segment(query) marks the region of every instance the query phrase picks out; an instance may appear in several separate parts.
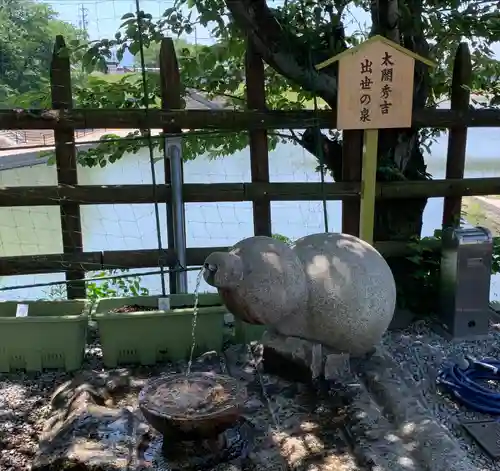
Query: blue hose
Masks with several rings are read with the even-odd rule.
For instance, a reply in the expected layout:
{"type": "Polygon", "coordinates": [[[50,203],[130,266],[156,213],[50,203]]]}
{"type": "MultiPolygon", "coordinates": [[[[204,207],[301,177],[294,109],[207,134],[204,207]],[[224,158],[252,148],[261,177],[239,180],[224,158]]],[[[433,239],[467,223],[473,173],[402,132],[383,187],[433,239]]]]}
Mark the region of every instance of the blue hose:
{"type": "Polygon", "coordinates": [[[442,370],[439,374],[436,381],[448,392],[459,400],[464,405],[470,409],[477,412],[493,415],[500,415],[500,393],[494,391],[482,385],[480,381],[500,381],[500,361],[493,360],[489,359],[477,360],[471,357],[467,357],[463,364],[456,364],[442,370]]]}

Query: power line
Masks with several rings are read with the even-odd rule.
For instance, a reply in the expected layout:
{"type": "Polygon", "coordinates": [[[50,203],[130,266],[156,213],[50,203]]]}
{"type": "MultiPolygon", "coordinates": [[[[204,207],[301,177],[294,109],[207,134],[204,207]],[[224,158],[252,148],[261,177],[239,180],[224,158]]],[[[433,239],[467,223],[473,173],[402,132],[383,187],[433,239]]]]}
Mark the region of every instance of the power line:
{"type": "Polygon", "coordinates": [[[79,9],[79,28],[87,33],[88,31],[88,16],[89,10],[85,7],[83,3],[81,3],[79,9]]]}

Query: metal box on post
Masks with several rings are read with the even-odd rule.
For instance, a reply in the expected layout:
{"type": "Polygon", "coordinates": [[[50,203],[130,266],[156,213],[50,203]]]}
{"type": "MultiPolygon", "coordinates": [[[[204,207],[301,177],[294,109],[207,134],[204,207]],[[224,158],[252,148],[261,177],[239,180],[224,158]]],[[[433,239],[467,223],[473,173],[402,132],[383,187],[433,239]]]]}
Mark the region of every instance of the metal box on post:
{"type": "Polygon", "coordinates": [[[493,239],[490,231],[483,227],[474,227],[472,228],[452,228],[443,230],[442,243],[440,300],[440,325],[448,336],[455,338],[465,338],[486,335],[488,331],[491,312],[489,305],[490,283],[491,278],[493,247],[493,239]]]}

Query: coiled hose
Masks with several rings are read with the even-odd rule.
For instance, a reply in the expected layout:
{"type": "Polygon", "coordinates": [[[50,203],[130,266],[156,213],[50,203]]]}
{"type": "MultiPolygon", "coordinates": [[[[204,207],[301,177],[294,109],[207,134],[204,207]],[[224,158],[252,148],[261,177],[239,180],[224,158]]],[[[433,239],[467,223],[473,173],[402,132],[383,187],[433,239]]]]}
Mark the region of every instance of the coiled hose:
{"type": "Polygon", "coordinates": [[[500,361],[493,360],[489,359],[477,360],[468,355],[464,360],[442,370],[439,374],[436,381],[440,385],[449,393],[454,396],[464,405],[470,409],[477,412],[493,415],[500,415],[500,392],[497,392],[483,385],[485,381],[495,381],[500,382],[500,361]]]}

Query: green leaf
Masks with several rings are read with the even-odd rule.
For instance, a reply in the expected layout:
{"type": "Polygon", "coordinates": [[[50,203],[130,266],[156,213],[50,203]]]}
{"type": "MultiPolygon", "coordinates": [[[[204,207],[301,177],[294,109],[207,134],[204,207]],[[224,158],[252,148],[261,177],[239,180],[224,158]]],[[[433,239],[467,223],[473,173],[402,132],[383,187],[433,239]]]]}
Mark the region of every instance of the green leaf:
{"type": "Polygon", "coordinates": [[[135,55],[139,53],[140,49],[140,43],[138,42],[132,42],[128,47],[129,52],[133,55],[135,55]]]}
{"type": "Polygon", "coordinates": [[[406,257],[406,259],[418,265],[422,263],[422,257],[417,255],[413,256],[406,257]]]}

